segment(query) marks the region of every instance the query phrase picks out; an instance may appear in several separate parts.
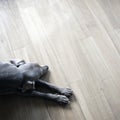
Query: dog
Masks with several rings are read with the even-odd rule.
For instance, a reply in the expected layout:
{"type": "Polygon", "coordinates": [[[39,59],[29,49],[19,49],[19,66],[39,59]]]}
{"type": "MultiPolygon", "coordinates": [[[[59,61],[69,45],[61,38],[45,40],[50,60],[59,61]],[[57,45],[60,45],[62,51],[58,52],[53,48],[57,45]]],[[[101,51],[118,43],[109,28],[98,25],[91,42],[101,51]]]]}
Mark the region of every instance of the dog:
{"type": "Polygon", "coordinates": [[[47,65],[41,66],[39,64],[35,63],[26,63],[25,60],[13,59],[8,62],[10,63],[6,63],[0,62],[0,95],[14,94],[28,96],[35,96],[50,100],[57,102],[61,104],[69,104],[70,102],[69,98],[73,93],[73,91],[69,88],[64,88],[56,87],[56,86],[41,79],[41,77],[45,75],[48,71],[49,67],[47,65]],[[54,94],[55,93],[44,92],[40,92],[39,87],[44,87],[54,92],[56,93],[54,94]]]}

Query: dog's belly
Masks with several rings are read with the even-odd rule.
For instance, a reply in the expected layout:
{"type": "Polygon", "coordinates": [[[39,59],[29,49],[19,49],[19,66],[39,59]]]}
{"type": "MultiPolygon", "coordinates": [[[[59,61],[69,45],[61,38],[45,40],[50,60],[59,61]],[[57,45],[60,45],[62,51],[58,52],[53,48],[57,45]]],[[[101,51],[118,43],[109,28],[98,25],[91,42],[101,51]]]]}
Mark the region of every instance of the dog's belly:
{"type": "Polygon", "coordinates": [[[22,82],[23,78],[23,76],[21,72],[20,73],[19,69],[16,69],[18,68],[13,65],[6,63],[4,64],[0,64],[0,88],[16,88],[20,86],[22,82]]]}

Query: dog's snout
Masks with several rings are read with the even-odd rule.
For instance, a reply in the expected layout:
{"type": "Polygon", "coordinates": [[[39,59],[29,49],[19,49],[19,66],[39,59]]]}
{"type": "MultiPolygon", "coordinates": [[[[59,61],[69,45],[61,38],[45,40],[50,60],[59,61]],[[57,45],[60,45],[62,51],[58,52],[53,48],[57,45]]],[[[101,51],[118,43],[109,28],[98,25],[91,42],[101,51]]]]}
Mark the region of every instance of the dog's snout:
{"type": "Polygon", "coordinates": [[[43,68],[44,70],[48,70],[49,68],[46,64],[43,68]]]}
{"type": "Polygon", "coordinates": [[[49,68],[46,64],[45,66],[41,66],[41,74],[43,75],[47,73],[49,68]]]}
{"type": "Polygon", "coordinates": [[[46,65],[42,67],[43,71],[43,75],[44,74],[48,71],[49,67],[46,65]]]}

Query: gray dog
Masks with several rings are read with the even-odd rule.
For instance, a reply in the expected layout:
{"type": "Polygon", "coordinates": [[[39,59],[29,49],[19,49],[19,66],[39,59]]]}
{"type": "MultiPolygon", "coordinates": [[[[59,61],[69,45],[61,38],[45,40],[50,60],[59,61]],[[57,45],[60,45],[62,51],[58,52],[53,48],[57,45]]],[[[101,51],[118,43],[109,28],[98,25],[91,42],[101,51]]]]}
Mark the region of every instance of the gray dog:
{"type": "Polygon", "coordinates": [[[53,85],[49,83],[42,80],[41,79],[42,76],[46,74],[49,68],[47,67],[49,66],[40,66],[39,64],[35,63],[27,63],[23,60],[10,60],[10,63],[4,63],[0,62],[0,95],[13,94],[23,95],[28,96],[36,96],[44,98],[55,101],[56,102],[63,104],[67,104],[70,102],[69,99],[69,98],[72,94],[73,93],[71,89],[69,88],[60,88],[53,85]],[[53,91],[58,94],[40,92],[40,90],[38,89],[36,89],[40,87],[44,87],[49,89],[53,91]]]}

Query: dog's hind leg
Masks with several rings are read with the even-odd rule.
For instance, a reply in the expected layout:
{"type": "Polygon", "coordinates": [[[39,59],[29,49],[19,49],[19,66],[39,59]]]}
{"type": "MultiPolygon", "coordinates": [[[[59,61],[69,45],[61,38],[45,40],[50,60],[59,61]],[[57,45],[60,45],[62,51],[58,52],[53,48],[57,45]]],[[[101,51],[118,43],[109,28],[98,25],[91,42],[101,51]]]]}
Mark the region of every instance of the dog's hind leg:
{"type": "Polygon", "coordinates": [[[73,91],[69,88],[60,88],[50,83],[46,82],[42,80],[36,80],[35,83],[35,87],[39,87],[40,86],[53,90],[55,92],[59,93],[68,97],[70,97],[73,93],[73,91]]]}

